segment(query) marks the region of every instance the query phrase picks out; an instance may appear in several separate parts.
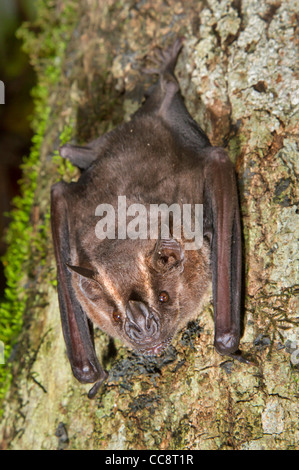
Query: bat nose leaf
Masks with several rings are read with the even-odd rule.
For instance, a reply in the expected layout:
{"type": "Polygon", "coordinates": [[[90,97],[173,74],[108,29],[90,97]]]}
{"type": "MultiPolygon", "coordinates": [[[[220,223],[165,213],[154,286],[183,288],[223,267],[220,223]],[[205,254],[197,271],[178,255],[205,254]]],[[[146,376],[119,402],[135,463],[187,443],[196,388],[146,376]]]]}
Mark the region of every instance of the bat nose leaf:
{"type": "Polygon", "coordinates": [[[139,301],[129,301],[126,311],[127,318],[125,324],[125,330],[130,339],[138,343],[144,341],[148,340],[156,335],[158,331],[158,324],[157,320],[154,316],[148,309],[144,303],[139,301]]]}

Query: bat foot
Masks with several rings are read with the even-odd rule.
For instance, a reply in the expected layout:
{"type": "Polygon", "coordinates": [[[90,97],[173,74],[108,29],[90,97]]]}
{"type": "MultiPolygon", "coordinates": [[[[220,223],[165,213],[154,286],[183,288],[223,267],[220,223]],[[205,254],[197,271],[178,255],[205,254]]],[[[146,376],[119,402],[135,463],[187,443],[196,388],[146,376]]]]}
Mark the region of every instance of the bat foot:
{"type": "Polygon", "coordinates": [[[166,71],[173,75],[178,56],[183,46],[184,38],[179,36],[174,42],[171,47],[164,49],[157,48],[153,57],[149,60],[154,64],[154,68],[147,68],[142,71],[149,74],[161,74],[163,75],[166,71]]]}

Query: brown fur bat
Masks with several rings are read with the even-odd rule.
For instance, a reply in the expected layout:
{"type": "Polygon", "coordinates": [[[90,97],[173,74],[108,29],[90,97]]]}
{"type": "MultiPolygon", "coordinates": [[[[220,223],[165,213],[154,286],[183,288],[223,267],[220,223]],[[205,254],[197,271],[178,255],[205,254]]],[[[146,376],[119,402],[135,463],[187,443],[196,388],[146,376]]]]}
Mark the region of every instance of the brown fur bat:
{"type": "Polygon", "coordinates": [[[119,338],[128,346],[145,354],[158,355],[168,346],[176,332],[197,316],[201,302],[212,277],[215,330],[214,345],[219,354],[237,356],[240,336],[241,246],[240,221],[235,172],[227,154],[222,148],[212,146],[207,137],[186,109],[174,71],[182,40],[176,40],[173,46],[159,55],[159,71],[159,79],[144,103],[128,122],[83,147],[65,144],[59,153],[83,171],[77,183],[59,182],[52,187],[51,198],[52,231],[57,265],[58,291],[62,327],[68,355],[74,376],[82,383],[95,383],[89,394],[92,398],[107,375],[96,357],[93,339],[93,323],[112,337],[119,338]],[[180,237],[174,222],[174,212],[168,211],[168,232],[163,232],[164,220],[161,215],[153,231],[149,230],[150,213],[162,204],[170,209],[182,210],[187,206],[192,208],[190,214],[195,215],[195,207],[203,206],[202,246],[187,250],[187,238],[184,231],[180,237]],[[144,208],[147,218],[136,217],[144,208]],[[142,223],[143,232],[154,236],[139,236],[142,223]],[[130,208],[124,216],[124,202],[130,208]]]}

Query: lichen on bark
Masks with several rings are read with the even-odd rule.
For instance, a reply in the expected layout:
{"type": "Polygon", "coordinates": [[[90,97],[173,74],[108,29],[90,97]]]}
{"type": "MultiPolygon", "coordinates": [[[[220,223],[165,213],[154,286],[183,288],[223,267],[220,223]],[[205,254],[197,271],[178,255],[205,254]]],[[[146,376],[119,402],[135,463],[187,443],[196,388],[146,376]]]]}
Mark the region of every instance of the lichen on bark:
{"type": "Polygon", "coordinates": [[[0,427],[3,448],[22,449],[293,449],[298,448],[299,435],[297,418],[298,388],[298,367],[296,352],[299,347],[296,287],[298,283],[296,259],[298,144],[298,107],[296,72],[296,16],[298,2],[274,2],[243,0],[165,2],[161,0],[138,2],[89,0],[83,2],[48,0],[40,3],[37,33],[31,32],[32,45],[45,44],[31,49],[31,56],[42,80],[59,63],[59,75],[53,79],[46,99],[50,112],[41,146],[33,211],[31,215],[37,235],[48,209],[50,185],[64,172],[64,178],[69,181],[77,176],[77,172],[60,162],[57,153],[61,133],[77,142],[83,143],[106,131],[128,117],[138,106],[149,79],[140,73],[156,46],[168,44],[179,35],[185,36],[184,48],[178,62],[177,72],[188,107],[215,144],[225,146],[236,165],[244,230],[245,299],[243,349],[254,363],[246,365],[216,355],[213,346],[212,305],[208,302],[195,322],[178,334],[169,350],[161,358],[149,359],[127,350],[119,343],[113,344],[102,332],[97,332],[96,342],[99,356],[109,372],[109,378],[94,401],[86,399],[87,387],[81,385],[71,376],[61,332],[55,284],[55,266],[48,224],[43,230],[49,237],[37,249],[35,244],[30,251],[38,269],[30,272],[24,326],[13,361],[13,381],[4,403],[4,413],[0,427]],[[56,42],[60,38],[62,48],[52,48],[49,36],[54,26],[56,42]],[[59,438],[58,433],[59,423],[63,424],[68,439],[59,438]],[[49,63],[45,58],[48,50],[53,54],[49,63]]]}

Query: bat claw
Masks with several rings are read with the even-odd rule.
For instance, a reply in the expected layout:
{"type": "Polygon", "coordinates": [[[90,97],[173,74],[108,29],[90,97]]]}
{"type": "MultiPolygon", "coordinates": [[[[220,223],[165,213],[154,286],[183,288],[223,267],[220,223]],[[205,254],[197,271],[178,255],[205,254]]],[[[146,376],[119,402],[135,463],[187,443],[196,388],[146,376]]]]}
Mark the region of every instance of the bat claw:
{"type": "Polygon", "coordinates": [[[235,359],[242,363],[249,365],[256,365],[255,363],[247,359],[242,355],[242,351],[238,350],[234,353],[231,353],[227,355],[233,359],[235,359]]]}
{"type": "Polygon", "coordinates": [[[87,396],[88,396],[89,400],[90,399],[96,398],[95,397],[99,389],[102,384],[106,379],[108,376],[108,375],[105,371],[105,376],[101,379],[95,383],[89,391],[87,396]]]}

